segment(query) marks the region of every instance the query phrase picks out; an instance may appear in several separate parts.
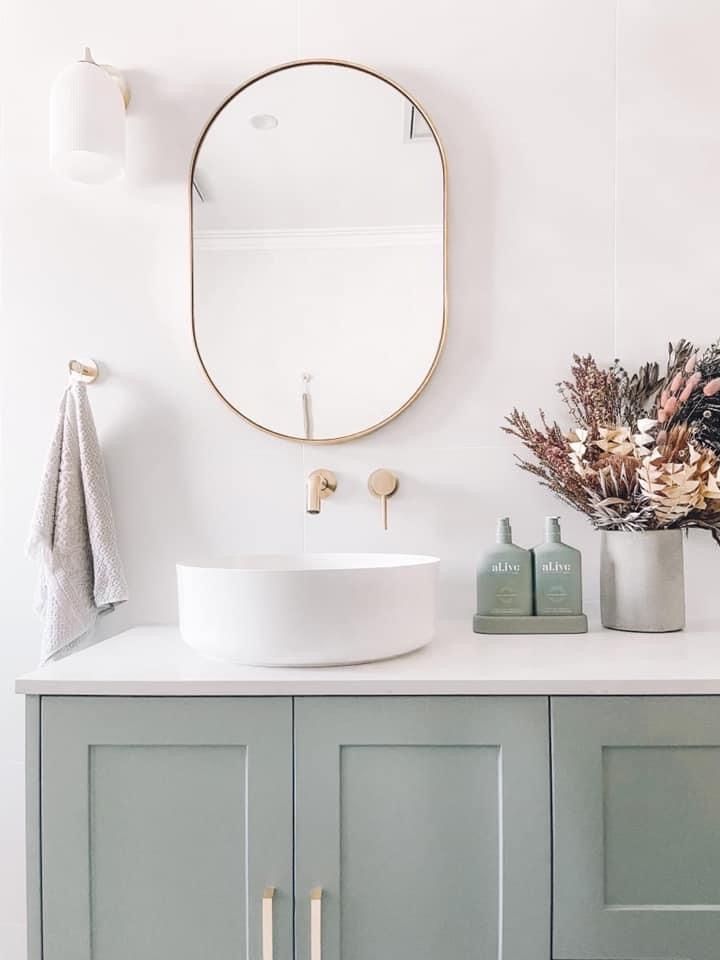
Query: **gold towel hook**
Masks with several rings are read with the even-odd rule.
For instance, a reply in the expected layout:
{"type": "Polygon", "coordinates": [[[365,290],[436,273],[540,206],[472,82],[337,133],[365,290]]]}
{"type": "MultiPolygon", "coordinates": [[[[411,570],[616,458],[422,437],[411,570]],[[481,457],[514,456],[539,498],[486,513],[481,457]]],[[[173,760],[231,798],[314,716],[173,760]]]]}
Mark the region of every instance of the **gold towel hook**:
{"type": "Polygon", "coordinates": [[[98,364],[93,359],[87,359],[84,361],[70,360],[68,366],[70,378],[73,382],[79,382],[89,384],[95,381],[99,374],[98,364]]]}

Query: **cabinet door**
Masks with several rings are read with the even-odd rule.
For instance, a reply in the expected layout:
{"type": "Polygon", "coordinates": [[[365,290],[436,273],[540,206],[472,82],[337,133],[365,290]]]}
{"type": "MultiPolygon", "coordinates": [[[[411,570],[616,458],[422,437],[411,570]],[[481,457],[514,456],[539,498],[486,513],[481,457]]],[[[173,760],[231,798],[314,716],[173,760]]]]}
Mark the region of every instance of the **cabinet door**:
{"type": "Polygon", "coordinates": [[[50,697],[42,699],[42,836],[43,960],[261,960],[262,895],[266,886],[277,887],[274,903],[275,957],[290,960],[292,939],[292,701],[283,699],[50,697]]]}
{"type": "Polygon", "coordinates": [[[320,960],[320,953],[311,949],[311,890],[322,888],[322,899],[315,901],[315,919],[322,937],[322,960],[545,960],[549,957],[550,899],[548,701],[541,698],[510,699],[382,697],[378,698],[301,698],[296,701],[296,952],[297,960],[320,960]]]}
{"type": "Polygon", "coordinates": [[[720,698],[559,698],[552,701],[555,864],[554,929],[555,957],[576,960],[587,958],[716,960],[720,954],[720,698]]]}

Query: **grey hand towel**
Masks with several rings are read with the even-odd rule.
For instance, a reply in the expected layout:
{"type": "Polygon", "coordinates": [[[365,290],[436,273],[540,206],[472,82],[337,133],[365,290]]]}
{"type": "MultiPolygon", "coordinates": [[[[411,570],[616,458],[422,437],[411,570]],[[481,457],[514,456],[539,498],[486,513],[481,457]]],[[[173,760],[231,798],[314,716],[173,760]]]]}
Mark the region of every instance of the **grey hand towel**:
{"type": "Polygon", "coordinates": [[[97,615],[112,610],[115,605],[127,599],[127,586],[119,553],[104,465],[85,385],[76,382],[67,388],[61,404],[55,434],[47,461],[31,529],[28,552],[39,561],[39,579],[36,609],[43,620],[42,645],[42,663],[91,643],[97,615]]]}

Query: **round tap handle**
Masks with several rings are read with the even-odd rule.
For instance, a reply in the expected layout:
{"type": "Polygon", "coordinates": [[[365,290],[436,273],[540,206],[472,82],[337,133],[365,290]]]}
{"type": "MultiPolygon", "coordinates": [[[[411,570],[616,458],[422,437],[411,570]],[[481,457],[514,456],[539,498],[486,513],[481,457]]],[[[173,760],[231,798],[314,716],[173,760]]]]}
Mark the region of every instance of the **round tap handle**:
{"type": "Polygon", "coordinates": [[[373,496],[380,498],[381,502],[383,529],[388,530],[388,499],[395,494],[399,485],[398,477],[388,469],[381,468],[374,471],[370,476],[368,480],[368,488],[373,496]]]}

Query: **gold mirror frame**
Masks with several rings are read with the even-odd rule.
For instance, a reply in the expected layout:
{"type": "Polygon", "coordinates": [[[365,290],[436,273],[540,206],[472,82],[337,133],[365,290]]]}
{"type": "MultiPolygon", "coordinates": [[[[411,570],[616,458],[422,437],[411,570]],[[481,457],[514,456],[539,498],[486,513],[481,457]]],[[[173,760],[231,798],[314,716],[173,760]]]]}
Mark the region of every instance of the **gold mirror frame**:
{"type": "Polygon", "coordinates": [[[256,74],[237,88],[222,101],[206,123],[194,148],[191,161],[188,186],[190,236],[192,334],[194,347],[202,370],[208,382],[225,404],[247,423],[267,434],[282,439],[314,445],[335,444],[360,438],[378,430],[398,417],[415,402],[427,386],[437,367],[447,336],[447,262],[448,178],[446,153],[435,125],[421,104],[399,84],[382,74],[368,67],[349,61],[322,58],[318,59],[301,59],[285,63],[256,74]],[[227,399],[208,371],[199,348],[196,326],[195,308],[193,183],[198,154],[212,125],[220,113],[237,96],[249,87],[268,76],[300,66],[325,65],[346,67],[369,75],[389,85],[406,98],[419,112],[427,124],[440,154],[443,183],[443,265],[442,326],[435,355],[423,379],[415,391],[402,406],[378,423],[355,433],[333,438],[311,439],[280,433],[261,424],[244,414],[227,399]]]}

